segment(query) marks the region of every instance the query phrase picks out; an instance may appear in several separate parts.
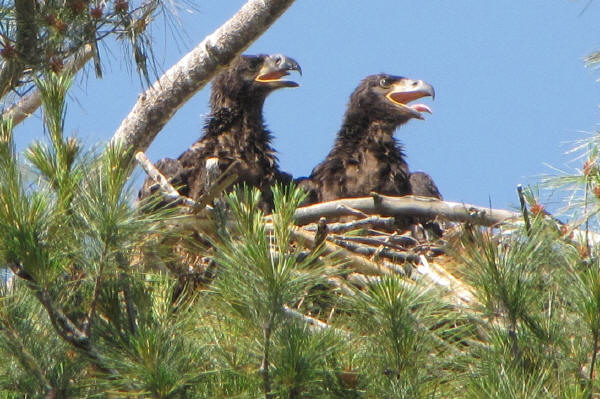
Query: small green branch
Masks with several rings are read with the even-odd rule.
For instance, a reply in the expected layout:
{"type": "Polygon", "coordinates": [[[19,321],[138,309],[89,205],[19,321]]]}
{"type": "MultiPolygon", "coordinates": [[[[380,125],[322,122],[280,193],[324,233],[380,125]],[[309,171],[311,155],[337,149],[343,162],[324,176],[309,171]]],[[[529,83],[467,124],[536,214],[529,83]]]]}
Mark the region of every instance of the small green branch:
{"type": "Polygon", "coordinates": [[[55,389],[46,377],[44,372],[34,356],[29,352],[28,348],[24,345],[17,332],[5,321],[4,322],[0,321],[0,330],[5,337],[10,343],[14,349],[13,353],[15,354],[22,366],[34,376],[44,388],[48,392],[53,392],[55,389]]]}
{"type": "Polygon", "coordinates": [[[78,349],[102,371],[115,375],[116,371],[104,367],[101,361],[99,354],[93,346],[85,332],[80,330],[76,325],[62,310],[59,306],[54,303],[48,291],[40,286],[35,280],[22,266],[16,263],[10,263],[9,267],[15,275],[25,280],[29,289],[31,289],[34,295],[46,310],[50,320],[57,334],[65,341],[78,349]]]}
{"type": "Polygon", "coordinates": [[[595,365],[597,357],[599,336],[598,331],[594,331],[593,336],[593,349],[591,361],[589,374],[588,381],[588,397],[591,398],[593,397],[593,383],[594,379],[595,365]]]}
{"type": "Polygon", "coordinates": [[[263,331],[264,339],[264,349],[262,362],[260,371],[262,375],[263,381],[263,387],[265,395],[265,399],[270,399],[275,396],[271,393],[271,385],[269,367],[270,369],[270,347],[271,343],[272,323],[272,316],[267,323],[263,331]]]}
{"type": "Polygon", "coordinates": [[[124,255],[119,251],[116,256],[119,267],[122,271],[121,275],[121,279],[123,286],[123,294],[126,306],[129,329],[132,334],[134,334],[137,332],[136,311],[133,301],[130,284],[130,276],[126,272],[128,265],[128,263],[124,255]]]}

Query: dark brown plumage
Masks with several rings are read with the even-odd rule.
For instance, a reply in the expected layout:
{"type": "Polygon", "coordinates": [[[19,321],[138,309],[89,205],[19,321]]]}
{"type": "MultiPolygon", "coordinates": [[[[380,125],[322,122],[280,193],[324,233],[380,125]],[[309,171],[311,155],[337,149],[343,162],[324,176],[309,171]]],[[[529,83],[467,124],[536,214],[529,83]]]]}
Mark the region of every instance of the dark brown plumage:
{"type": "Polygon", "coordinates": [[[310,177],[300,180],[299,185],[309,192],[309,202],[322,202],[347,197],[354,197],[367,195],[373,191],[381,194],[398,196],[425,193],[431,196],[441,197],[429,175],[417,173],[412,179],[402,148],[393,136],[395,129],[412,119],[423,119],[422,112],[431,112],[429,108],[422,104],[407,105],[412,101],[427,96],[434,96],[434,90],[432,86],[422,81],[384,74],[370,75],[362,81],[351,96],[341,129],[338,133],[334,146],[324,161],[314,168],[310,177]],[[424,175],[430,180],[425,182],[424,175]],[[412,189],[411,184],[418,188],[412,189]]]}
{"type": "MultiPolygon", "coordinates": [[[[274,90],[285,87],[298,87],[297,83],[281,79],[293,70],[301,72],[300,67],[295,60],[279,54],[271,55],[241,56],[234,60],[228,69],[219,74],[213,81],[210,102],[211,111],[205,124],[203,136],[177,159],[163,159],[155,165],[169,178],[175,177],[181,184],[180,192],[194,199],[200,198],[207,188],[205,172],[205,166],[207,158],[217,158],[220,171],[224,171],[235,161],[239,162],[232,172],[236,173],[238,177],[234,184],[245,184],[252,187],[258,187],[263,193],[263,210],[269,210],[272,206],[272,201],[270,187],[278,182],[287,183],[291,181],[291,176],[279,170],[278,161],[271,144],[272,136],[265,126],[262,112],[265,99],[274,90]],[[167,170],[160,166],[168,166],[167,170]]],[[[139,194],[142,198],[148,195],[153,182],[147,180],[139,194]]]]}
{"type": "Polygon", "coordinates": [[[438,188],[431,177],[427,173],[420,171],[415,172],[411,172],[409,180],[411,189],[411,194],[419,196],[436,198],[442,200],[443,198],[438,188]]]}

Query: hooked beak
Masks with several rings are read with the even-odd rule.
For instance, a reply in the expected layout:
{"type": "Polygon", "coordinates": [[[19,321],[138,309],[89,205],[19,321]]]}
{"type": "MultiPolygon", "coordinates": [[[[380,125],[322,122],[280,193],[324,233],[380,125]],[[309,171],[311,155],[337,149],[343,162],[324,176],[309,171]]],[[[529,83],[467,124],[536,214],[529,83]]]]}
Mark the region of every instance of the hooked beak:
{"type": "Polygon", "coordinates": [[[426,104],[413,104],[409,105],[409,103],[423,97],[430,96],[433,100],[435,97],[435,92],[433,87],[429,84],[421,80],[414,80],[403,78],[393,84],[390,92],[386,96],[390,101],[396,105],[404,108],[409,111],[414,118],[420,119],[424,119],[422,113],[432,113],[431,109],[426,104]]]}
{"type": "Polygon", "coordinates": [[[290,74],[290,71],[296,71],[302,76],[302,71],[300,65],[293,59],[281,54],[274,54],[266,57],[264,64],[255,80],[259,82],[268,83],[275,83],[276,86],[281,87],[299,87],[298,83],[291,81],[283,80],[282,78],[290,74]]]}

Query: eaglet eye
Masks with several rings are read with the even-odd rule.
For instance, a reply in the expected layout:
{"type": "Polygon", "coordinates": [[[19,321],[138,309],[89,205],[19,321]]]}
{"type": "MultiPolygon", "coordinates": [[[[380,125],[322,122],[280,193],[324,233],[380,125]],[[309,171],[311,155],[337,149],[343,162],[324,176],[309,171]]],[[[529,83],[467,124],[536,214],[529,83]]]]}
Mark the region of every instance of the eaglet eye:
{"type": "Polygon", "coordinates": [[[249,69],[252,71],[257,71],[259,68],[261,64],[261,60],[257,58],[254,59],[253,58],[249,64],[249,69]]]}
{"type": "Polygon", "coordinates": [[[382,88],[386,89],[390,87],[392,83],[392,81],[388,78],[382,78],[379,83],[382,88]]]}

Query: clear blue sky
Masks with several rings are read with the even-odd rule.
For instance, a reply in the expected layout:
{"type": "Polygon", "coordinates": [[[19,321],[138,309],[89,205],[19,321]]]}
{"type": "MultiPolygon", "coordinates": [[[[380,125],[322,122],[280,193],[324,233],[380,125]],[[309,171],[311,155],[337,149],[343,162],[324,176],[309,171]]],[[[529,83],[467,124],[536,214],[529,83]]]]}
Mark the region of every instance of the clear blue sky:
{"type": "MultiPolygon", "coordinates": [[[[600,47],[600,3],[594,2],[584,11],[587,1],[547,0],[496,1],[464,0],[432,0],[424,2],[395,0],[299,0],[246,53],[283,53],[294,58],[301,64],[304,74],[297,89],[283,89],[270,96],[265,107],[266,122],[275,136],[281,167],[295,176],[305,176],[329,151],[341,121],[349,95],[365,75],[382,72],[426,80],[436,88],[436,101],[425,100],[434,112],[423,121],[414,120],[398,130],[395,136],[404,144],[411,169],[425,171],[432,175],[447,200],[506,208],[517,204],[515,188],[518,183],[536,183],[540,175],[555,173],[543,163],[570,170],[581,165],[564,154],[572,142],[595,130],[599,122],[600,72],[584,68],[583,57],[600,47]]],[[[75,134],[91,145],[109,139],[132,107],[141,89],[138,78],[120,60],[120,49],[104,49],[105,78],[99,82],[91,75],[86,79],[78,78],[67,115],[67,133],[75,134]],[[106,51],[117,51],[114,58],[106,51]]],[[[179,12],[186,37],[177,39],[159,21],[152,27],[158,64],[165,70],[229,17],[243,4],[244,0],[196,1],[194,14],[179,12]]],[[[183,107],[159,135],[147,153],[151,158],[176,157],[199,137],[208,105],[209,85],[183,107]]],[[[39,126],[32,120],[17,129],[19,147],[40,134],[39,126]]]]}

